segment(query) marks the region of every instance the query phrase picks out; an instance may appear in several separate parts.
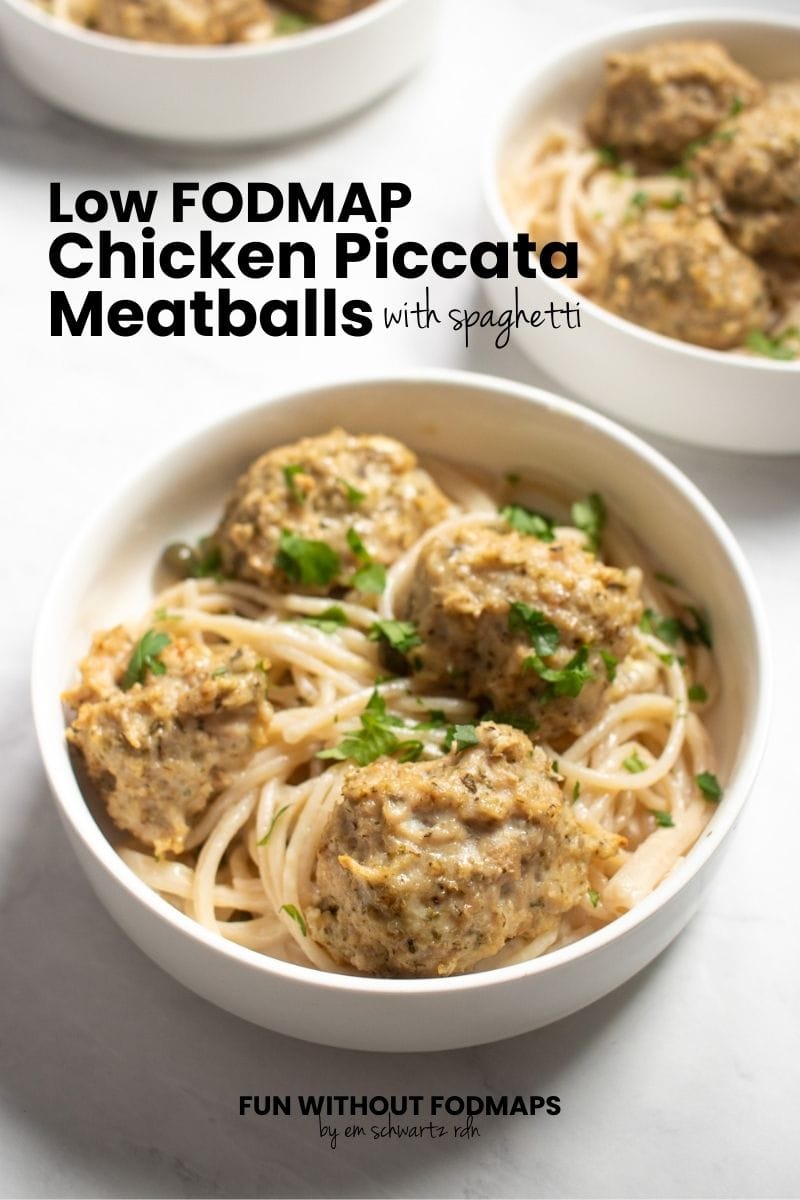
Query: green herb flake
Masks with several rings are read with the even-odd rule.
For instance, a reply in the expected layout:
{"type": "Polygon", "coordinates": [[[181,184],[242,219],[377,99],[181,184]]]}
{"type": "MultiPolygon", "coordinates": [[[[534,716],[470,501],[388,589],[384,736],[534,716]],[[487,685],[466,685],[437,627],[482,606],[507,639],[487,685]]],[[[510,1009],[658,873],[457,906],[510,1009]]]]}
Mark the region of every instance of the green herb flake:
{"type": "Polygon", "coordinates": [[[216,668],[211,674],[211,678],[218,678],[230,672],[230,667],[226,665],[216,668]]]}
{"type": "Polygon", "coordinates": [[[580,648],[569,662],[561,669],[548,668],[539,656],[528,656],[522,663],[522,670],[533,670],[550,685],[544,693],[544,699],[548,700],[556,696],[577,697],[586,683],[596,678],[588,665],[589,647],[584,645],[580,648]]]}
{"type": "Polygon", "coordinates": [[[282,468],[282,472],[286,486],[292,501],[296,503],[301,504],[306,501],[306,495],[302,490],[298,488],[294,478],[298,475],[305,474],[307,469],[301,464],[290,464],[282,468]]]}
{"type": "Polygon", "coordinates": [[[635,751],[623,761],[624,768],[630,773],[634,774],[644,772],[647,768],[647,764],[641,758],[637,751],[635,751]]]}
{"type": "Polygon", "coordinates": [[[161,606],[154,610],[153,617],[158,622],[179,621],[183,619],[182,615],[174,613],[170,613],[165,607],[161,606]]]}
{"type": "Polygon", "coordinates": [[[696,176],[685,163],[680,163],[669,168],[666,173],[674,177],[687,180],[693,180],[696,176]]]}
{"type": "Polygon", "coordinates": [[[595,553],[599,551],[602,536],[607,518],[607,513],[603,499],[598,493],[593,492],[583,500],[576,501],[572,506],[571,515],[574,525],[587,536],[587,549],[595,553]]]}
{"type": "Polygon", "coordinates": [[[672,828],[675,824],[671,813],[666,811],[658,810],[651,810],[656,822],[657,826],[664,828],[672,828]]]}
{"type": "Polygon", "coordinates": [[[444,743],[444,748],[447,752],[455,745],[456,752],[460,752],[479,743],[475,725],[466,724],[448,726],[447,732],[444,743]]]}
{"type": "Polygon", "coordinates": [[[365,594],[380,594],[384,591],[386,583],[386,569],[384,565],[376,562],[370,562],[357,570],[351,579],[351,587],[365,594]]]}
{"type": "Polygon", "coordinates": [[[587,893],[588,898],[591,905],[594,909],[598,906],[600,899],[599,892],[593,888],[590,888],[587,893]]]}
{"type": "Polygon", "coordinates": [[[399,745],[396,757],[400,763],[414,762],[419,759],[424,749],[424,745],[420,740],[403,740],[399,745]]]}
{"type": "Polygon", "coordinates": [[[646,608],[640,621],[640,628],[643,632],[651,634],[673,646],[683,639],[688,645],[701,644],[711,649],[712,644],[711,629],[707,618],[696,608],[690,607],[686,610],[692,617],[695,625],[690,625],[682,619],[675,617],[663,617],[650,608],[646,608]]]}
{"type": "Polygon", "coordinates": [[[339,573],[341,564],[339,554],[326,543],[321,541],[306,539],[284,528],[281,533],[278,552],[275,559],[275,566],[284,573],[290,581],[308,586],[326,586],[332,582],[339,573]]]}
{"type": "Polygon", "coordinates": [[[520,505],[506,505],[500,509],[500,515],[509,525],[513,529],[526,536],[533,536],[544,542],[551,542],[555,539],[554,526],[553,520],[547,515],[520,505]]]}
{"type": "Polygon", "coordinates": [[[696,781],[700,790],[708,801],[715,803],[721,799],[724,793],[719,781],[713,773],[705,771],[696,776],[696,781]]]}
{"type": "Polygon", "coordinates": [[[189,568],[190,575],[195,578],[212,578],[219,582],[224,578],[222,571],[222,554],[219,546],[212,537],[204,537],[199,540],[196,552],[189,568]]]}
{"type": "Polygon", "coordinates": [[[358,489],[343,478],[339,478],[338,482],[343,487],[348,503],[354,507],[363,503],[366,498],[366,494],[358,489]]]}
{"type": "Polygon", "coordinates": [[[335,747],[318,752],[317,758],[341,761],[352,759],[360,766],[365,766],[380,757],[392,755],[396,752],[405,753],[404,747],[418,747],[421,743],[400,741],[394,731],[399,726],[403,726],[403,719],[388,714],[384,698],[375,690],[360,717],[360,729],[345,734],[340,743],[335,747]]]}
{"type": "Polygon", "coordinates": [[[597,158],[600,165],[608,167],[616,167],[620,160],[618,151],[612,145],[605,145],[598,148],[597,153],[597,158]]]}
{"type": "Polygon", "coordinates": [[[508,619],[508,628],[513,633],[523,633],[528,637],[538,656],[542,658],[552,655],[559,647],[560,637],[557,627],[549,621],[541,611],[534,609],[522,602],[513,602],[510,607],[508,619]]]}
{"type": "Polygon", "coordinates": [[[327,634],[331,634],[343,627],[348,625],[347,617],[343,609],[337,605],[332,605],[316,615],[310,615],[299,618],[303,623],[314,627],[327,634]]]}
{"type": "Polygon", "coordinates": [[[691,703],[706,703],[708,699],[708,694],[706,689],[702,684],[696,683],[690,686],[688,690],[688,697],[691,703]]]}
{"type": "Polygon", "coordinates": [[[661,571],[657,571],[655,574],[655,579],[671,587],[678,587],[679,585],[677,580],[673,576],[661,571]]]}
{"type": "Polygon", "coordinates": [[[741,112],[744,106],[742,99],[739,95],[734,95],[728,115],[731,118],[738,116],[741,112]]]}
{"type": "Polygon", "coordinates": [[[629,199],[627,208],[626,219],[629,220],[638,215],[642,215],[647,207],[649,202],[649,194],[641,190],[637,190],[629,199]]]}
{"type": "Polygon", "coordinates": [[[307,937],[307,927],[305,919],[299,909],[294,904],[285,904],[281,906],[280,911],[286,913],[299,927],[303,937],[307,937]]]}
{"type": "Polygon", "coordinates": [[[314,27],[315,22],[309,18],[297,14],[286,12],[276,13],[272,32],[274,36],[285,36],[299,33],[314,27]]]}
{"type": "Polygon", "coordinates": [[[372,559],[363,541],[355,529],[351,527],[347,530],[346,535],[347,544],[353,552],[357,560],[363,564],[370,563],[372,559]]]}
{"type": "Polygon", "coordinates": [[[422,731],[425,730],[430,730],[443,728],[447,723],[446,714],[441,710],[428,710],[426,720],[414,724],[414,729],[422,731]]]}
{"type": "Polygon", "coordinates": [[[135,645],[120,685],[123,691],[129,690],[137,683],[143,683],[147,672],[159,676],[166,674],[166,668],[159,656],[172,639],[165,633],[157,632],[150,628],[135,645]]]}
{"type": "Polygon", "coordinates": [[[779,361],[791,361],[797,359],[800,354],[800,331],[793,326],[772,337],[760,330],[753,330],[748,333],[745,340],[746,346],[755,353],[779,361]]]}
{"type": "Polygon", "coordinates": [[[670,652],[663,653],[659,653],[658,656],[659,660],[664,664],[668,666],[674,665],[675,661],[675,656],[670,652]]]}
{"type": "Polygon", "coordinates": [[[273,817],[267,830],[263,837],[256,843],[260,847],[266,846],[280,817],[291,807],[291,804],[286,804],[278,810],[273,817]]]}
{"type": "Polygon", "coordinates": [[[377,621],[371,626],[368,637],[371,641],[385,641],[393,649],[404,655],[414,647],[421,645],[422,641],[413,622],[387,619],[377,621]]]}
{"type": "Polygon", "coordinates": [[[661,198],[658,202],[658,207],[663,210],[670,211],[675,209],[685,203],[685,196],[682,190],[677,190],[669,197],[661,198]]]}
{"type": "Polygon", "coordinates": [[[599,653],[605,667],[607,681],[610,683],[614,681],[616,677],[618,663],[619,661],[615,655],[603,649],[599,649],[599,653]]]}
{"type": "Polygon", "coordinates": [[[580,782],[576,780],[573,786],[572,795],[572,802],[575,803],[579,799],[581,790],[580,786],[580,782]]]}

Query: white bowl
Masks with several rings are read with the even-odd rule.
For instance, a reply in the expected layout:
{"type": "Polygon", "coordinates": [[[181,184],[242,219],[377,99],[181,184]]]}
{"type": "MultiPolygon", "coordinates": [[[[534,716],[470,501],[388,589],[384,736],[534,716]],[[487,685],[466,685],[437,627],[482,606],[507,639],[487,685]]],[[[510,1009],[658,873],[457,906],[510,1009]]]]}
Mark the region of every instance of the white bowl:
{"type": "MultiPolygon", "coordinates": [[[[518,286],[521,307],[529,311],[580,299],[581,330],[520,327],[515,340],[524,353],[577,396],[619,418],[655,432],[689,442],[737,451],[777,453],[800,452],[800,364],[702,348],[654,333],[617,316],[578,294],[567,283],[538,276],[534,279],[491,280],[486,285],[494,307],[514,309],[514,288],[518,286]]],[[[631,49],[662,38],[711,38],[721,41],[738,61],[766,80],[800,76],[800,19],[786,15],[697,10],[642,16],[603,30],[558,54],[523,83],[505,104],[484,160],[484,195],[496,236],[506,240],[517,232],[501,198],[499,181],[510,150],[529,134],[556,118],[580,125],[591,98],[601,88],[604,55],[612,49],[631,49]]]]}
{"type": "Polygon", "coordinates": [[[354,15],[308,31],[259,44],[191,47],[153,44],[108,36],[56,19],[27,0],[0,0],[0,31],[11,67],[31,88],[54,105],[92,122],[134,135],[199,143],[285,138],[343,118],[395,86],[430,50],[440,0],[380,0],[354,15]]]}
{"type": "Polygon", "coordinates": [[[709,503],[679,471],[641,440],[605,419],[553,395],[489,377],[439,371],[333,385],[277,398],[211,427],[166,454],[110,498],[72,545],[58,571],[41,614],[34,652],[32,687],[36,727],[46,769],[70,839],[100,900],[133,940],[170,974],[206,998],[241,1017],[289,1035],[342,1047],[377,1050],[438,1050],[496,1040],[539,1027],[587,1005],[634,975],[664,948],[693,914],[753,782],[767,731],[770,685],[764,620],[750,571],[729,531],[709,503]],[[59,692],[71,682],[93,631],[142,610],[152,598],[151,578],[161,547],[176,536],[208,531],[237,473],[262,449],[339,424],[356,431],[394,434],[422,452],[448,456],[498,472],[538,464],[577,495],[596,488],[711,611],[721,678],[721,698],[712,727],[727,792],[701,838],[667,880],[641,904],[602,931],[534,961],[481,974],[438,980],[396,981],[336,975],[272,960],[214,936],[170,906],[136,877],[120,859],[81,795],[67,752],[59,692]]]}

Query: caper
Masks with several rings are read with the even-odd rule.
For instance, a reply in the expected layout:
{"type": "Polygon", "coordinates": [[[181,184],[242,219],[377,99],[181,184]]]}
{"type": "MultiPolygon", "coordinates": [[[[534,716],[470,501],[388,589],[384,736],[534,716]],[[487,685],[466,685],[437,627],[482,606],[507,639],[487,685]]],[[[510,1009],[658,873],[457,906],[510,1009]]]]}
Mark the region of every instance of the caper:
{"type": "Polygon", "coordinates": [[[197,558],[195,552],[191,546],[184,542],[174,542],[166,546],[162,556],[162,561],[166,567],[181,578],[189,578],[193,573],[197,564],[197,558]]]}

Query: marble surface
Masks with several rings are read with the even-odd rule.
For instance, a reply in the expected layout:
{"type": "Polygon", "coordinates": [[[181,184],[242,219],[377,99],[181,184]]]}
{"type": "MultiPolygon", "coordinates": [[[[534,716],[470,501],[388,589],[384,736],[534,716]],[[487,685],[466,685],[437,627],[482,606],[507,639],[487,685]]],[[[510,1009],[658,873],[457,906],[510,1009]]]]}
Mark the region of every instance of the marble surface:
{"type": "MultiPolygon", "coordinates": [[[[95,901],[67,843],[47,791],[32,730],[28,698],[29,654],[37,609],[67,537],[116,482],[165,441],[287,384],[390,365],[453,365],[546,383],[513,349],[499,352],[481,339],[467,352],[450,331],[396,333],[304,343],[87,339],[47,339],[47,187],[165,186],[173,179],[405,178],[415,188],[415,206],[400,230],[431,240],[451,235],[472,242],[481,230],[474,147],[493,111],[499,85],[556,41],[620,14],[656,5],[572,0],[548,9],[529,0],[449,0],[447,30],[434,59],[409,83],[376,107],[324,134],[272,149],[206,153],[129,142],[60,116],[22,88],[0,60],[0,195],[2,202],[3,437],[0,442],[3,525],[2,686],[3,835],[0,847],[0,1191],[4,1196],[459,1196],[773,1196],[798,1194],[798,1004],[797,851],[800,828],[800,774],[796,755],[800,577],[800,460],[732,456],[665,444],[661,446],[708,494],[738,535],[761,583],[776,647],[777,695],[769,749],[750,806],[701,911],[678,941],[638,978],[591,1008],[542,1031],[501,1044],[439,1055],[383,1056],[342,1052],[291,1041],[238,1021],[189,994],[136,950],[95,901]],[[564,1109],[560,1116],[485,1121],[474,1140],[414,1143],[341,1142],[333,1152],[301,1118],[239,1118],[239,1093],[557,1093],[564,1109]]],[[[462,282],[438,289],[438,298],[465,305],[478,299],[477,286],[462,282]]],[[[360,289],[380,304],[410,289],[373,283],[360,289]]]]}

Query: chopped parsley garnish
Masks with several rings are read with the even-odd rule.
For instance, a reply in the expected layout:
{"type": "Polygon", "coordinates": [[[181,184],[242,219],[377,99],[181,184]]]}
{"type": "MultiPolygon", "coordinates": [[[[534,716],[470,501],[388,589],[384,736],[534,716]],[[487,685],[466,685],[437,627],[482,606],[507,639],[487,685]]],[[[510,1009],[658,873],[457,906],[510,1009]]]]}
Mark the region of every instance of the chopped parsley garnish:
{"type": "Polygon", "coordinates": [[[658,657],[661,662],[668,666],[672,666],[675,661],[675,656],[670,652],[663,653],[659,653],[657,657],[658,657]]]}
{"type": "Polygon", "coordinates": [[[539,727],[539,723],[535,718],[519,713],[508,711],[495,712],[490,710],[481,719],[481,723],[489,722],[508,725],[527,733],[533,732],[539,727]]]}
{"type": "Polygon", "coordinates": [[[384,565],[373,561],[362,540],[354,528],[349,528],[346,535],[347,542],[360,564],[349,583],[351,587],[364,593],[377,594],[383,592],[386,582],[386,569],[384,565]]]}
{"type": "Polygon", "coordinates": [[[559,647],[560,637],[557,627],[549,621],[541,611],[534,609],[522,602],[513,602],[510,607],[508,619],[509,630],[514,633],[523,633],[527,635],[537,654],[541,658],[552,655],[559,647]]]}
{"type": "Polygon", "coordinates": [[[651,810],[656,822],[657,826],[665,828],[669,828],[674,827],[675,824],[671,813],[666,811],[658,810],[651,810]]]}
{"type": "Polygon", "coordinates": [[[589,901],[593,908],[596,908],[598,905],[600,900],[600,896],[598,891],[592,888],[590,888],[587,893],[589,901]]]}
{"type": "Polygon", "coordinates": [[[211,674],[211,678],[219,678],[230,672],[230,666],[224,665],[215,669],[211,674]]]}
{"type": "Polygon", "coordinates": [[[619,661],[615,655],[603,649],[599,649],[599,653],[605,667],[607,681],[610,683],[614,681],[616,677],[618,662],[619,661]]]}
{"type": "Polygon", "coordinates": [[[661,198],[658,202],[658,207],[663,210],[668,211],[673,210],[685,203],[685,196],[682,190],[676,190],[671,197],[661,198]]]}
{"type": "Polygon", "coordinates": [[[708,801],[716,803],[723,797],[723,790],[716,777],[712,772],[704,771],[696,776],[696,780],[697,784],[704,796],[708,801]]]}
{"type": "Polygon", "coordinates": [[[744,107],[742,99],[739,95],[734,95],[729,112],[728,116],[732,118],[739,115],[744,107]]]}
{"type": "Polygon", "coordinates": [[[200,539],[189,569],[190,575],[195,578],[213,578],[219,581],[223,578],[221,571],[222,565],[222,556],[220,546],[210,537],[205,537],[200,539]]]}
{"type": "Polygon", "coordinates": [[[344,489],[348,503],[354,506],[360,505],[366,498],[366,494],[358,489],[343,478],[339,478],[338,481],[344,489]]]}
{"type": "Polygon", "coordinates": [[[351,586],[355,589],[366,594],[379,594],[384,591],[386,583],[386,569],[384,565],[376,562],[370,562],[357,570],[351,579],[351,586]]]}
{"type": "Polygon", "coordinates": [[[298,33],[314,27],[315,22],[309,18],[297,14],[286,12],[280,12],[275,14],[273,30],[274,36],[283,36],[298,33]]]}
{"type": "Polygon", "coordinates": [[[716,130],[704,136],[689,142],[686,147],[683,153],[682,160],[684,164],[691,159],[705,146],[715,141],[722,141],[727,142],[732,140],[736,133],[735,129],[727,130],[716,130]]]}
{"type": "Polygon", "coordinates": [[[256,844],[260,847],[267,845],[267,844],[279,818],[291,807],[291,804],[286,804],[275,813],[265,834],[256,844]]]}
{"type": "Polygon", "coordinates": [[[314,586],[328,586],[340,572],[340,555],[326,543],[321,541],[306,539],[284,528],[281,533],[278,552],[275,559],[275,565],[293,582],[314,586]]]}
{"type": "Polygon", "coordinates": [[[296,486],[295,479],[297,475],[306,473],[303,464],[290,464],[282,468],[283,475],[291,500],[296,503],[304,503],[306,499],[305,493],[296,486]]]}
{"type": "Polygon", "coordinates": [[[635,751],[623,761],[623,765],[628,772],[633,773],[641,773],[647,769],[647,765],[641,758],[637,751],[635,751]]]}
{"type": "Polygon", "coordinates": [[[593,491],[589,496],[582,500],[577,501],[572,505],[571,512],[573,524],[587,536],[587,549],[595,553],[599,550],[601,538],[604,530],[607,518],[606,508],[601,496],[593,491]]]}
{"type": "Polygon", "coordinates": [[[460,752],[479,743],[475,726],[471,724],[449,725],[444,742],[444,748],[447,752],[455,745],[456,751],[460,752]]]}
{"type": "Polygon", "coordinates": [[[295,905],[289,904],[285,904],[281,906],[280,911],[286,913],[299,927],[303,937],[307,937],[307,927],[306,922],[301,912],[295,905]]]}
{"type": "Polygon", "coordinates": [[[702,684],[696,683],[690,686],[688,690],[688,697],[691,702],[698,703],[705,703],[708,699],[708,694],[706,689],[702,684]]]}
{"type": "Polygon", "coordinates": [[[641,190],[638,190],[629,198],[626,219],[631,220],[635,215],[639,215],[643,214],[649,203],[649,197],[647,193],[641,190]]]}
{"type": "Polygon", "coordinates": [[[404,740],[400,745],[396,756],[397,760],[401,763],[413,762],[418,760],[423,752],[424,746],[422,742],[417,740],[404,740]]]}
{"type": "Polygon", "coordinates": [[[154,610],[153,616],[155,620],[159,622],[176,621],[182,620],[183,618],[180,614],[170,613],[165,607],[161,606],[154,610]]]}
{"type": "Polygon", "coordinates": [[[336,604],[327,608],[318,614],[301,617],[302,622],[318,629],[327,634],[332,634],[342,627],[348,624],[346,615],[343,609],[336,604]]]}
{"type": "Polygon", "coordinates": [[[613,167],[617,166],[620,160],[618,151],[612,145],[606,145],[598,148],[597,153],[597,157],[600,164],[604,166],[613,167]]]}
{"type": "Polygon", "coordinates": [[[748,348],[757,354],[781,361],[790,361],[796,359],[800,354],[800,331],[796,327],[791,327],[772,337],[759,330],[752,330],[746,335],[745,343],[748,348]]]}
{"type": "Polygon", "coordinates": [[[500,511],[501,517],[508,523],[511,528],[524,535],[533,536],[548,543],[555,539],[553,520],[543,513],[516,504],[504,506],[500,511]]]}
{"type": "Polygon", "coordinates": [[[666,173],[670,175],[678,178],[690,180],[695,178],[694,172],[691,171],[685,163],[680,163],[668,168],[666,173]]]}
{"type": "Polygon", "coordinates": [[[687,610],[694,619],[695,623],[692,627],[678,617],[663,617],[650,608],[645,609],[639,624],[642,631],[653,635],[673,646],[682,639],[689,645],[701,644],[711,649],[712,644],[711,633],[708,621],[698,609],[690,606],[687,610]]]}
{"type": "Polygon", "coordinates": [[[415,730],[430,730],[444,727],[447,723],[446,714],[441,710],[428,710],[427,719],[414,725],[415,730]]]}
{"type": "Polygon", "coordinates": [[[581,790],[580,786],[580,782],[576,780],[573,786],[572,797],[572,802],[575,803],[579,799],[581,790]]]}
{"type": "Polygon", "coordinates": [[[122,690],[127,691],[137,683],[143,683],[147,672],[159,676],[166,674],[166,667],[159,657],[161,653],[171,642],[169,635],[149,629],[135,645],[120,685],[122,690]]]}
{"type": "Polygon", "coordinates": [[[369,639],[373,641],[385,641],[393,649],[405,655],[413,647],[421,645],[422,641],[413,622],[386,619],[374,622],[369,631],[369,639]]]}
{"type": "MultiPolygon", "coordinates": [[[[390,756],[409,744],[399,739],[394,731],[396,727],[404,725],[402,719],[388,714],[385,701],[376,689],[360,717],[360,729],[345,734],[338,746],[318,752],[317,758],[341,761],[352,759],[360,766],[365,766],[383,756],[390,756]]],[[[413,742],[414,747],[420,743],[413,742]]]]}
{"type": "Polygon", "coordinates": [[[548,699],[557,696],[577,697],[586,683],[596,678],[588,666],[589,647],[585,645],[580,647],[571,660],[561,669],[548,668],[539,656],[530,656],[524,660],[522,666],[523,670],[533,670],[549,684],[543,698],[548,699]]]}

